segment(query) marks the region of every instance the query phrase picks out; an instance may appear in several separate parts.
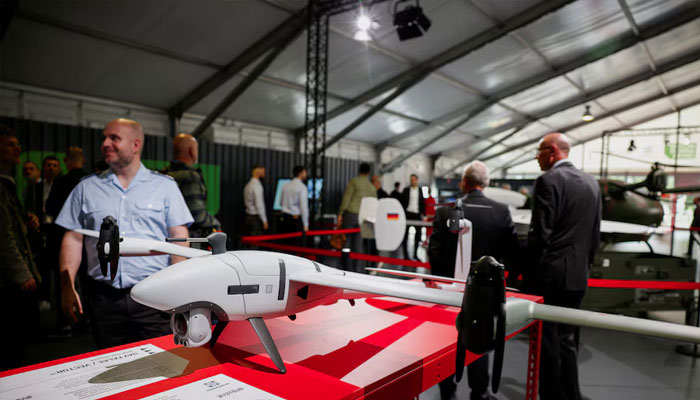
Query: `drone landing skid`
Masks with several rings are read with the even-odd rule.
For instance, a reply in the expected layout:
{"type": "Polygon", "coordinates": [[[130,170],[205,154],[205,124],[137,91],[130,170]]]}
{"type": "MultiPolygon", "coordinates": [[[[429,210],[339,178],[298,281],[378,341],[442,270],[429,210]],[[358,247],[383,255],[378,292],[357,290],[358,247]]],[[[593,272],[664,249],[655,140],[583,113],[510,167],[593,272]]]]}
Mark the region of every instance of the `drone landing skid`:
{"type": "Polygon", "coordinates": [[[283,374],[286,373],[286,368],[278,350],[268,329],[265,324],[263,319],[259,317],[252,318],[249,318],[248,320],[258,336],[263,346],[275,365],[283,374]]]}

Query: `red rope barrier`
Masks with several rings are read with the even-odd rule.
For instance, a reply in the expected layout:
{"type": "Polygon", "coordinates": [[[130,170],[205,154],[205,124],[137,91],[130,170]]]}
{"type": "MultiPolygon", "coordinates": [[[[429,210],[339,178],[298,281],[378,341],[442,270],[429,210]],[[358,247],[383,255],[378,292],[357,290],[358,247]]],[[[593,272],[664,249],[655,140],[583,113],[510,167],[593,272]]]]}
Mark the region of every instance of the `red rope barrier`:
{"type": "MultiPolygon", "coordinates": [[[[700,290],[700,283],[672,281],[653,281],[610,279],[589,279],[588,287],[609,288],[642,289],[677,290],[700,290]]],[[[337,250],[307,248],[307,247],[267,242],[265,241],[301,237],[303,232],[295,232],[282,234],[248,236],[242,237],[242,242],[273,249],[295,253],[332,257],[341,257],[342,252],[337,250]]],[[[430,269],[430,264],[425,262],[350,252],[350,258],[358,260],[412,267],[421,267],[430,269]]],[[[352,234],[360,232],[360,228],[351,228],[349,229],[319,230],[306,232],[306,236],[313,236],[339,234],[352,234]]],[[[700,228],[680,228],[691,230],[700,230],[700,228]]]]}
{"type": "Polygon", "coordinates": [[[589,279],[588,287],[613,288],[644,289],[680,290],[693,290],[700,289],[700,283],[675,281],[649,281],[612,279],[589,279]]]}
{"type": "MultiPolygon", "coordinates": [[[[284,239],[302,237],[302,232],[293,232],[289,233],[266,235],[261,235],[245,236],[240,239],[245,242],[253,242],[284,239]]],[[[360,228],[349,228],[347,229],[319,230],[306,232],[306,236],[315,236],[339,234],[352,234],[360,232],[360,228]]]]}
{"type": "MultiPolygon", "coordinates": [[[[342,252],[337,250],[319,249],[310,248],[299,246],[275,243],[263,242],[243,238],[243,243],[250,243],[260,247],[264,247],[288,252],[332,257],[341,257],[342,252]]],[[[389,264],[413,267],[423,267],[429,269],[431,264],[424,262],[396,258],[379,256],[350,252],[350,258],[353,259],[374,262],[383,262],[389,264]]]]}

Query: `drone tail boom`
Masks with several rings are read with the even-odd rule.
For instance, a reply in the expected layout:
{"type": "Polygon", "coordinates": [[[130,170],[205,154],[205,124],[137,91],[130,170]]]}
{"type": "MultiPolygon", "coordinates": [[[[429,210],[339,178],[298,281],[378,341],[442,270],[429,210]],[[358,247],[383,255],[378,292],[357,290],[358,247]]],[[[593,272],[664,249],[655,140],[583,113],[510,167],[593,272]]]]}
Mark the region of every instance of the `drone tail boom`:
{"type": "Polygon", "coordinates": [[[545,321],[613,330],[639,334],[695,343],[700,343],[700,330],[694,327],[683,325],[602,313],[583,310],[559,307],[536,303],[530,303],[531,317],[545,321]]]}

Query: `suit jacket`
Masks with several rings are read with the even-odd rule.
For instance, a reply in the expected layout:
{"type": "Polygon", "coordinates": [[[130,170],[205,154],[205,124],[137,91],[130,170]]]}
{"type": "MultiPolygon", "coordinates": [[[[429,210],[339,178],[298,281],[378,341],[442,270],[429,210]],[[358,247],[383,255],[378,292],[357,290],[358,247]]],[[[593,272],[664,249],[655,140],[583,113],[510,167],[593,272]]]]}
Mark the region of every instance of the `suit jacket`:
{"type": "Polygon", "coordinates": [[[532,217],[528,238],[528,265],[524,273],[526,284],[536,292],[540,293],[544,290],[563,290],[582,291],[587,288],[589,268],[600,241],[601,195],[599,186],[593,177],[577,169],[574,165],[567,161],[560,164],[546,172],[537,179],[534,186],[532,217]]]}
{"type": "Polygon", "coordinates": [[[51,187],[51,191],[47,199],[46,206],[46,213],[55,219],[60,212],[66,200],[71,192],[77,185],[83,177],[87,175],[85,171],[79,168],[70,170],[67,174],[56,177],[51,187]]]}
{"type": "Polygon", "coordinates": [[[43,181],[39,180],[38,182],[34,183],[28,183],[24,190],[23,197],[24,208],[26,212],[36,214],[40,222],[44,220],[43,201],[43,181]]]}
{"type": "MultiPolygon", "coordinates": [[[[425,198],[419,185],[418,189],[418,193],[419,197],[418,198],[419,214],[425,215],[425,198]]],[[[410,186],[405,188],[402,192],[401,202],[404,209],[407,209],[409,203],[410,197],[410,186]]]]}
{"type": "Polygon", "coordinates": [[[37,283],[41,283],[41,277],[34,262],[32,252],[28,238],[28,232],[24,220],[25,213],[17,195],[17,190],[14,180],[6,176],[0,175],[0,231],[3,237],[0,243],[0,291],[6,291],[13,289],[13,293],[24,283],[34,278],[37,283]]]}
{"type": "MultiPolygon", "coordinates": [[[[506,262],[507,267],[511,266],[518,259],[520,251],[515,227],[507,206],[488,198],[480,190],[474,190],[463,198],[463,205],[462,209],[464,217],[472,223],[473,234],[472,245],[472,262],[485,255],[489,255],[506,262]],[[467,207],[466,204],[471,204],[488,206],[491,208],[481,208],[467,207]]],[[[450,277],[454,276],[454,268],[456,255],[458,235],[451,232],[447,227],[451,207],[439,207],[436,211],[433,231],[429,241],[428,254],[431,267],[431,274],[450,277]]]]}

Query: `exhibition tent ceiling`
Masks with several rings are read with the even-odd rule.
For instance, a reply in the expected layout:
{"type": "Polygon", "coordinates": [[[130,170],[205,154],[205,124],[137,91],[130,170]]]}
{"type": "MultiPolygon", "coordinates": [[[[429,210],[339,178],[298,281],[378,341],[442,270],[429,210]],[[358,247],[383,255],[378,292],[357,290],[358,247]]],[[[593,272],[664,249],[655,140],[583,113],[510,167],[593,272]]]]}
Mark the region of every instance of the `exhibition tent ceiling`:
{"type": "MultiPolygon", "coordinates": [[[[392,24],[395,0],[374,4],[365,0],[363,11],[378,23],[370,43],[353,40],[357,10],[330,17],[328,96],[328,135],[346,134],[345,138],[409,150],[403,158],[417,152],[464,161],[477,157],[498,166],[517,158],[547,132],[563,129],[579,142],[601,134],[605,130],[626,127],[700,103],[700,2],[692,0],[421,0],[420,5],[433,24],[424,36],[400,42],[392,24]],[[351,130],[344,129],[397,89],[396,97],[351,130]],[[586,104],[597,118],[588,124],[580,121],[586,104]]],[[[250,76],[257,78],[223,113],[224,117],[298,132],[304,125],[306,66],[306,0],[175,1],[74,1],[21,1],[2,38],[0,77],[3,81],[134,103],[169,111],[207,115],[238,85],[250,76]],[[289,43],[258,76],[254,75],[256,65],[287,39],[289,43]]]]}

